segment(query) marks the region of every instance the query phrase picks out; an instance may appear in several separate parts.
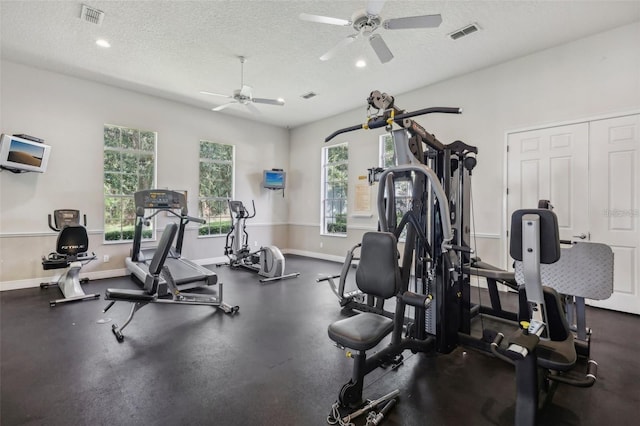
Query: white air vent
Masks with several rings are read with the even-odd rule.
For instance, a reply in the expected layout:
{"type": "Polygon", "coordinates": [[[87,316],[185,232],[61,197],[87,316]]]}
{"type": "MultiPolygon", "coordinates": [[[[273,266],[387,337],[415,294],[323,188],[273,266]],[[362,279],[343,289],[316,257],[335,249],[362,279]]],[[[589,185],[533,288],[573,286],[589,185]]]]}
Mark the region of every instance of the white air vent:
{"type": "Polygon", "coordinates": [[[82,7],[81,14],[80,18],[83,20],[94,24],[101,25],[104,17],[104,12],[100,10],[91,7],[83,4],[82,7]]]}
{"type": "Polygon", "coordinates": [[[454,32],[448,35],[451,39],[456,40],[463,37],[478,31],[480,30],[480,28],[477,23],[473,23],[454,32]]]}
{"type": "Polygon", "coordinates": [[[302,95],[300,96],[304,99],[309,99],[314,97],[318,95],[317,94],[313,92],[309,92],[302,95]]]}

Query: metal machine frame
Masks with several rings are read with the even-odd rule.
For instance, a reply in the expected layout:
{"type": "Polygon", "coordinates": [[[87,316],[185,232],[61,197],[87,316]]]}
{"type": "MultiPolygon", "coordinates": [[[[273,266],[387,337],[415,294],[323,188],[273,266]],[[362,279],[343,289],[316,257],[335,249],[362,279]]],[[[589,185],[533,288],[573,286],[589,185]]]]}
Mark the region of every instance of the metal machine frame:
{"type": "Polygon", "coordinates": [[[86,229],[86,215],[83,215],[84,222],[80,225],[80,210],[66,209],[54,210],[54,223],[52,223],[52,215],[48,214],[48,224],[50,229],[59,233],[55,251],[42,258],[43,269],[46,270],[66,268],[65,272],[54,282],[41,283],[40,288],[44,289],[54,286],[58,286],[64,297],[60,299],[50,300],[50,306],[53,307],[60,303],[64,303],[99,298],[99,294],[86,294],[80,285],[89,282],[88,278],[80,279],[79,274],[82,267],[96,258],[94,253],[88,253],[88,237],[86,229]]]}
{"type": "Polygon", "coordinates": [[[248,234],[246,230],[246,220],[256,216],[255,202],[252,200],[253,211],[251,215],[247,209],[241,201],[233,200],[229,200],[228,203],[232,224],[225,240],[225,249],[224,253],[228,258],[230,262],[219,264],[216,266],[229,265],[232,269],[241,268],[257,273],[264,278],[259,279],[261,283],[297,277],[301,274],[298,272],[285,274],[285,259],[278,247],[272,245],[268,246],[263,246],[259,249],[253,252],[249,249],[248,234]]]}
{"type": "MultiPolygon", "coordinates": [[[[132,251],[130,257],[125,258],[125,263],[129,272],[139,283],[143,283],[148,274],[148,264],[156,249],[155,247],[143,248],[142,243],[143,226],[160,213],[164,212],[179,219],[179,227],[176,240],[175,247],[171,248],[166,261],[166,265],[175,279],[176,286],[182,291],[205,286],[213,286],[219,281],[216,273],[182,256],[182,249],[186,225],[191,222],[206,223],[203,219],[189,216],[186,198],[183,193],[165,189],[152,189],[135,192],[134,196],[136,211],[136,219],[132,251]],[[145,216],[147,210],[153,210],[152,214],[145,216]]],[[[158,293],[161,295],[168,294],[169,288],[164,278],[160,277],[158,293]]]]}
{"type": "Polygon", "coordinates": [[[165,264],[171,249],[171,244],[176,234],[178,226],[174,223],[169,223],[165,229],[159,244],[149,265],[142,290],[116,289],[107,289],[105,293],[105,300],[111,301],[102,313],[107,312],[117,301],[129,302],[133,304],[129,314],[122,326],[112,324],[112,331],[116,338],[121,343],[124,339],[123,331],[133,319],[136,312],[150,303],[181,305],[191,305],[210,306],[220,309],[228,314],[234,314],[239,311],[239,307],[230,305],[223,302],[222,283],[218,283],[218,290],[214,293],[188,293],[180,291],[173,278],[170,270],[165,264]],[[169,290],[168,294],[159,294],[159,284],[162,275],[169,290]]]}

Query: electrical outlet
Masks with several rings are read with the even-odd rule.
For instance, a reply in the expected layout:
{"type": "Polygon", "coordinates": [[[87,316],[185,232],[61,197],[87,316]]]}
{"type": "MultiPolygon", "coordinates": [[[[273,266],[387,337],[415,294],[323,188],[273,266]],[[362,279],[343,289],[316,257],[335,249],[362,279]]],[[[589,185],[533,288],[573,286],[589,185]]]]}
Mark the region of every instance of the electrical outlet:
{"type": "Polygon", "coordinates": [[[323,242],[320,242],[320,248],[323,248],[323,242]]]}
{"type": "Polygon", "coordinates": [[[110,256],[106,254],[103,257],[103,262],[106,263],[110,261],[110,256]]]}
{"type": "Polygon", "coordinates": [[[258,246],[258,242],[256,241],[254,241],[254,247],[257,247],[258,246]]]}

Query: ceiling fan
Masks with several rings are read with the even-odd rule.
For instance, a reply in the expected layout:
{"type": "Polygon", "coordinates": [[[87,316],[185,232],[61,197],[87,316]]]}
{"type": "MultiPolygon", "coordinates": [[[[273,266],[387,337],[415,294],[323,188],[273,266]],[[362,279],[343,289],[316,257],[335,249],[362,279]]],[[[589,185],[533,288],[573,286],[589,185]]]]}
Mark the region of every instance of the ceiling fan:
{"type": "Polygon", "coordinates": [[[370,0],[367,5],[366,10],[355,12],[350,20],[322,16],[303,13],[299,14],[300,19],[306,21],[327,24],[342,26],[352,26],[356,33],[348,36],[320,57],[320,60],[326,61],[330,59],[340,50],[354,41],[360,36],[367,37],[371,46],[379,59],[383,63],[389,62],[394,56],[380,34],[373,34],[380,27],[389,30],[403,29],[434,28],[439,26],[442,21],[441,15],[425,15],[399,18],[384,20],[379,15],[385,3],[385,0],[370,0]]]}
{"type": "Polygon", "coordinates": [[[203,91],[199,92],[202,94],[223,97],[233,100],[225,104],[220,105],[211,109],[214,111],[220,111],[234,104],[241,104],[246,106],[254,112],[259,112],[257,108],[252,104],[255,103],[284,106],[285,102],[282,98],[276,99],[254,98],[252,95],[252,87],[244,84],[244,65],[246,58],[243,56],[238,56],[241,64],[241,89],[235,90],[232,95],[227,95],[203,91]]]}

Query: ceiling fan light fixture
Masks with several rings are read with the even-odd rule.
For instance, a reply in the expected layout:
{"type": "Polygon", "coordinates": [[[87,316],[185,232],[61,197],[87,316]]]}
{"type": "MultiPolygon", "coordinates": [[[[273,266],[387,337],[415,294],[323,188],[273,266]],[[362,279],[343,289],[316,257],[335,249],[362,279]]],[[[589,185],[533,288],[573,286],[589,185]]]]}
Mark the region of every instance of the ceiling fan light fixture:
{"type": "Polygon", "coordinates": [[[103,48],[110,48],[111,46],[111,45],[107,40],[103,39],[99,39],[97,40],[96,41],[96,45],[103,48]]]}

